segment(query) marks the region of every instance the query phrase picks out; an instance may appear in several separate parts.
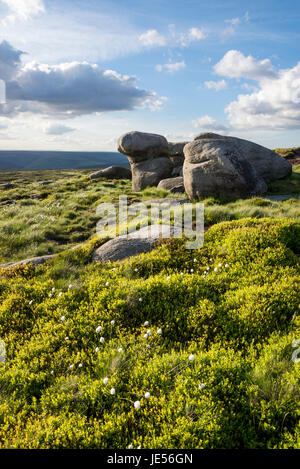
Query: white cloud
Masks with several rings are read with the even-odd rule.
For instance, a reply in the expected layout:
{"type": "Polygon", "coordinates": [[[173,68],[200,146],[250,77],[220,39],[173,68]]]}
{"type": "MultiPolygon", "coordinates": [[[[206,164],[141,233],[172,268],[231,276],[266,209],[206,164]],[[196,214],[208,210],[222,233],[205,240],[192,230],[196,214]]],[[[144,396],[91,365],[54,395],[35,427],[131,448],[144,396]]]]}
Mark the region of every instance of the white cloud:
{"type": "Polygon", "coordinates": [[[237,129],[267,129],[272,130],[295,129],[299,129],[300,123],[300,62],[293,68],[276,71],[269,59],[257,60],[251,56],[245,57],[240,51],[229,51],[214,68],[217,74],[238,79],[243,78],[253,80],[257,82],[257,86],[251,89],[248,84],[243,85],[250,91],[249,94],[242,94],[238,95],[237,99],[229,104],[225,110],[228,113],[229,123],[237,129]]]}
{"type": "Polygon", "coordinates": [[[228,130],[228,126],[226,126],[217,122],[216,120],[211,117],[207,115],[200,117],[195,120],[191,121],[194,126],[194,127],[202,129],[204,131],[217,131],[224,132],[228,130]]]}
{"type": "Polygon", "coordinates": [[[147,31],[139,36],[139,41],[140,39],[141,44],[147,47],[154,47],[158,46],[158,47],[166,45],[166,38],[162,35],[158,33],[155,29],[153,29],[147,31]]]}
{"type": "Polygon", "coordinates": [[[232,19],[226,20],[225,19],[225,23],[228,23],[232,25],[237,25],[241,23],[241,19],[237,17],[232,19]]]}
{"type": "Polygon", "coordinates": [[[219,75],[224,76],[231,78],[244,78],[256,80],[273,77],[277,75],[272,64],[269,59],[265,59],[260,61],[255,59],[254,57],[250,55],[246,57],[240,51],[234,50],[229,50],[224,56],[214,67],[214,71],[219,75]]]}
{"type": "Polygon", "coordinates": [[[11,14],[6,17],[11,23],[17,18],[26,21],[32,17],[40,14],[45,12],[45,8],[44,5],[43,0],[0,0],[9,7],[11,14]]]}
{"type": "Polygon", "coordinates": [[[207,89],[212,89],[216,91],[219,91],[225,89],[227,86],[227,82],[223,79],[219,81],[207,81],[204,83],[207,89]]]}
{"type": "Polygon", "coordinates": [[[158,72],[163,72],[163,71],[167,73],[173,73],[183,69],[187,66],[186,65],[184,61],[183,59],[182,61],[173,63],[159,64],[155,67],[158,72]]]}
{"type": "Polygon", "coordinates": [[[62,124],[49,124],[44,130],[45,133],[49,135],[62,135],[71,132],[75,131],[76,129],[73,128],[62,124]]]}
{"type": "Polygon", "coordinates": [[[160,34],[157,30],[153,29],[147,31],[139,36],[139,40],[142,45],[146,47],[161,47],[163,46],[174,47],[178,46],[185,47],[196,41],[202,40],[206,38],[206,34],[203,29],[200,29],[196,27],[192,27],[186,32],[181,33],[176,31],[174,25],[170,25],[169,29],[169,33],[164,35],[160,34]]]}
{"type": "Polygon", "coordinates": [[[55,116],[68,117],[99,112],[131,110],[143,107],[147,107],[154,110],[159,108],[165,99],[159,97],[155,92],[142,89],[137,86],[136,77],[127,75],[121,75],[112,70],[103,70],[98,65],[85,62],[73,62],[56,65],[40,64],[33,62],[21,67],[20,60],[20,52],[13,49],[8,43],[4,43],[4,47],[0,47],[0,62],[9,65],[6,84],[6,104],[0,104],[0,115],[9,116],[24,112],[30,112],[55,116]],[[19,72],[14,76],[10,73],[11,69],[19,72]]]}

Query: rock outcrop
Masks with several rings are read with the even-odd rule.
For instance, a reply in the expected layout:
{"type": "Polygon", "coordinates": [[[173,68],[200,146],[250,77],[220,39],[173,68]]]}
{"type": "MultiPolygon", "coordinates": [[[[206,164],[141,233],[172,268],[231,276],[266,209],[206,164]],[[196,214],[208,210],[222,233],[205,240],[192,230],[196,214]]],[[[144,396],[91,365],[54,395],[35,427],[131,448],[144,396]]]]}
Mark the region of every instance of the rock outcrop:
{"type": "Polygon", "coordinates": [[[131,179],[131,170],[128,168],[123,167],[119,166],[110,166],[108,167],[100,170],[91,174],[90,173],[90,178],[93,179],[101,178],[114,179],[131,179]]]}
{"type": "Polygon", "coordinates": [[[139,191],[148,186],[155,186],[163,179],[171,176],[173,165],[169,157],[169,146],[167,141],[164,136],[133,131],[123,135],[119,138],[118,145],[118,151],[126,155],[131,165],[132,177],[132,191],[139,191]]]}
{"type": "Polygon", "coordinates": [[[267,187],[263,179],[257,173],[252,164],[244,157],[242,153],[231,141],[224,138],[216,138],[198,138],[184,147],[185,160],[183,168],[184,186],[186,192],[190,199],[208,197],[218,197],[233,198],[244,197],[262,194],[267,191],[267,187]]]}
{"type": "Polygon", "coordinates": [[[258,175],[263,178],[269,180],[274,180],[283,178],[290,175],[292,171],[292,166],[289,161],[288,161],[276,153],[267,148],[247,140],[229,136],[224,136],[212,133],[201,133],[195,137],[194,141],[205,141],[209,140],[213,141],[222,140],[227,142],[235,147],[241,154],[247,160],[253,165],[258,175]]]}

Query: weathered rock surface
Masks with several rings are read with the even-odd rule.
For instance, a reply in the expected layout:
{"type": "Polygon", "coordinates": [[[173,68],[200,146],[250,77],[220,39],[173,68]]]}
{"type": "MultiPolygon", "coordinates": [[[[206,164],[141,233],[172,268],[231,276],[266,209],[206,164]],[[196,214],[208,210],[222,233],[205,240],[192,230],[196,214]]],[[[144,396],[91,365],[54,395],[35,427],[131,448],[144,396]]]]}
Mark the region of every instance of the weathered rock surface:
{"type": "Polygon", "coordinates": [[[161,180],[171,176],[172,171],[173,167],[171,162],[168,157],[159,157],[135,163],[131,163],[132,175],[132,191],[139,191],[149,186],[156,186],[161,180]]]}
{"type": "Polygon", "coordinates": [[[164,179],[160,181],[157,187],[159,189],[163,189],[168,190],[173,193],[184,193],[184,186],[183,177],[177,177],[173,178],[170,178],[164,179]]]}
{"type": "Polygon", "coordinates": [[[35,265],[39,265],[44,263],[50,260],[55,256],[53,255],[47,255],[43,256],[31,258],[16,262],[12,262],[7,264],[2,264],[0,265],[0,269],[5,268],[13,267],[23,265],[28,265],[30,264],[35,265]]]}
{"type": "Polygon", "coordinates": [[[93,259],[95,261],[110,262],[120,261],[125,259],[142,253],[151,251],[155,246],[155,244],[160,237],[166,238],[175,234],[178,229],[168,225],[158,225],[148,226],[127,235],[120,236],[109,241],[100,247],[94,252],[93,259]]]}
{"type": "Polygon", "coordinates": [[[132,131],[121,136],[118,141],[118,151],[122,153],[131,158],[132,162],[136,162],[159,157],[164,155],[168,157],[169,151],[169,147],[166,138],[160,135],[142,132],[132,131]]]}
{"type": "Polygon", "coordinates": [[[280,179],[290,175],[292,171],[292,166],[289,161],[269,149],[255,143],[239,138],[228,136],[224,136],[212,133],[201,133],[195,137],[194,141],[206,141],[208,140],[217,142],[221,140],[225,141],[234,146],[240,153],[246,159],[254,166],[258,175],[265,179],[272,180],[280,179]]]}
{"type": "Polygon", "coordinates": [[[90,178],[93,179],[101,178],[114,179],[131,179],[131,170],[128,168],[123,167],[119,166],[110,166],[108,167],[100,170],[91,174],[90,173],[90,178]]]}
{"type": "Polygon", "coordinates": [[[169,147],[169,157],[172,162],[174,166],[174,167],[183,166],[184,160],[184,154],[183,150],[185,145],[189,143],[190,142],[180,142],[172,143],[174,142],[170,142],[168,143],[169,147]]]}
{"type": "Polygon", "coordinates": [[[118,145],[118,151],[126,155],[130,163],[132,172],[132,187],[133,191],[139,191],[148,186],[156,186],[161,179],[171,176],[173,165],[169,157],[169,148],[167,140],[163,136],[154,134],[133,131],[123,135],[119,138],[118,145]]]}
{"type": "Polygon", "coordinates": [[[199,138],[184,147],[185,160],[183,168],[183,173],[185,190],[190,199],[213,196],[231,198],[240,197],[244,197],[261,194],[267,191],[267,187],[264,181],[257,173],[255,169],[252,165],[243,155],[236,145],[224,138],[199,138]]]}
{"type": "Polygon", "coordinates": [[[182,178],[183,174],[183,166],[177,166],[173,168],[171,175],[173,177],[177,177],[181,176],[182,178]]]}
{"type": "Polygon", "coordinates": [[[8,190],[16,187],[17,185],[18,184],[10,183],[3,183],[5,184],[0,184],[0,188],[5,189],[3,190],[8,190]]]}

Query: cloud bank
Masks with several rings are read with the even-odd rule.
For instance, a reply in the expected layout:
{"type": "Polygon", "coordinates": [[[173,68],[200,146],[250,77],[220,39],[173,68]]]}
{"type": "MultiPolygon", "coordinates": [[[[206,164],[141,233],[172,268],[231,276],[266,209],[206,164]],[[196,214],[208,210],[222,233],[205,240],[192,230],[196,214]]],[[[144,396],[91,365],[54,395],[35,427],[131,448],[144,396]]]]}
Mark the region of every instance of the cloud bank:
{"type": "Polygon", "coordinates": [[[215,72],[229,78],[253,80],[258,84],[252,93],[238,95],[237,99],[229,104],[225,110],[228,114],[228,118],[231,125],[238,129],[268,129],[270,130],[299,129],[300,123],[300,62],[295,66],[289,69],[284,69],[276,71],[269,59],[257,60],[251,56],[244,56],[240,51],[229,51],[214,68],[215,72]]]}
{"type": "Polygon", "coordinates": [[[122,75],[112,70],[103,70],[98,65],[85,62],[75,62],[53,65],[30,63],[22,67],[20,60],[21,52],[14,49],[7,43],[1,43],[0,48],[0,65],[4,64],[2,76],[6,79],[6,92],[7,104],[0,105],[0,114],[9,116],[24,112],[28,112],[65,117],[71,117],[98,112],[118,111],[131,110],[142,107],[147,107],[154,110],[160,107],[164,101],[154,92],[142,89],[137,86],[136,77],[127,75],[122,75]]]}

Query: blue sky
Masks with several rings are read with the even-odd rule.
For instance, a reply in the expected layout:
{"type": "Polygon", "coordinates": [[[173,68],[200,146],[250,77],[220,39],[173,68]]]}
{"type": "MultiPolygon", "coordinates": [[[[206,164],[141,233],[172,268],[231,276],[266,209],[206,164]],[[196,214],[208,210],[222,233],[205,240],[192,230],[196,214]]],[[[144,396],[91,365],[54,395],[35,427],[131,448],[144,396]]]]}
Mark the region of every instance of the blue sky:
{"type": "Polygon", "coordinates": [[[300,56],[299,51],[300,29],[300,4],[298,0],[207,1],[197,0],[125,0],[0,0],[0,78],[6,83],[6,103],[0,103],[0,149],[91,150],[115,150],[117,138],[124,132],[135,130],[164,134],[171,141],[189,140],[199,132],[208,130],[249,139],[270,147],[299,146],[300,104],[300,56]]]}

